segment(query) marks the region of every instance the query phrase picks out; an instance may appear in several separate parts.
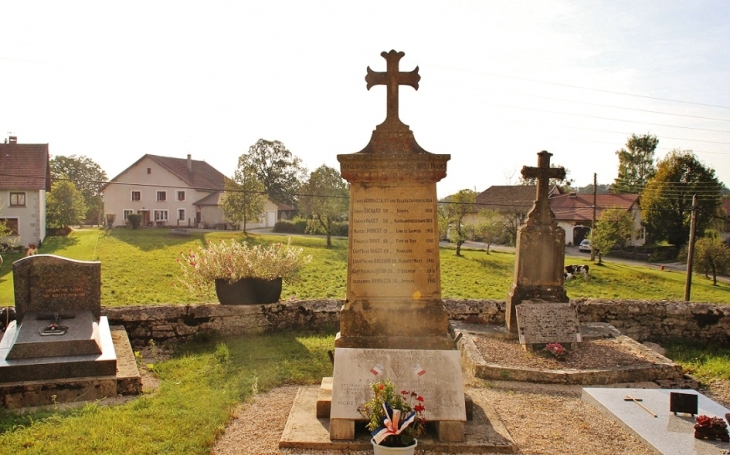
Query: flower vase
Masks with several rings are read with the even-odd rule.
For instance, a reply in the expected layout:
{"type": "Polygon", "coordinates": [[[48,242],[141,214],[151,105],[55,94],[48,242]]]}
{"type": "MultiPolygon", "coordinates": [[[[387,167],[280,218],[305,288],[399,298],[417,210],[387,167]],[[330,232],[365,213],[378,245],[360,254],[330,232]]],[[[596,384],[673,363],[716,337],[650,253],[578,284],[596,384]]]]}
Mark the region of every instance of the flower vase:
{"type": "Polygon", "coordinates": [[[282,289],[282,277],[273,280],[269,280],[258,278],[244,278],[234,282],[230,282],[225,279],[215,279],[216,294],[221,304],[228,305],[262,304],[278,302],[282,289]]]}
{"type": "Polygon", "coordinates": [[[413,455],[417,446],[417,438],[412,445],[405,447],[393,447],[383,446],[378,444],[371,438],[371,442],[374,451],[374,455],[413,455]]]}

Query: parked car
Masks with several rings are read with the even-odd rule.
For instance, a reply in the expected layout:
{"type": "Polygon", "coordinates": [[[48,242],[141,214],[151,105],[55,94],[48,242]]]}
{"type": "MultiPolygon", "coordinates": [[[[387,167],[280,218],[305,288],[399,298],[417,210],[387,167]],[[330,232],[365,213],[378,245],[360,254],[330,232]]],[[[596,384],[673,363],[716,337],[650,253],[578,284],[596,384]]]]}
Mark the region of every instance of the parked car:
{"type": "Polygon", "coordinates": [[[580,253],[581,252],[591,252],[592,249],[590,240],[589,239],[585,239],[583,240],[582,240],[578,248],[580,253]]]}

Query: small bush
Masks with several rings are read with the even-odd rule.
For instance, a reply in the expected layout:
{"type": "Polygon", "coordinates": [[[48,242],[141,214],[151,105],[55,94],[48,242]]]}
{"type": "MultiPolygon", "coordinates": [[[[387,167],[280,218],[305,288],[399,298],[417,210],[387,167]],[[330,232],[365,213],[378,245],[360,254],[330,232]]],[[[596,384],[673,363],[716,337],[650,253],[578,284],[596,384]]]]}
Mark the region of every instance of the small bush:
{"type": "Polygon", "coordinates": [[[128,216],[127,214],[127,219],[131,225],[133,229],[138,229],[141,224],[142,219],[142,215],[140,214],[129,214],[128,216]]]}

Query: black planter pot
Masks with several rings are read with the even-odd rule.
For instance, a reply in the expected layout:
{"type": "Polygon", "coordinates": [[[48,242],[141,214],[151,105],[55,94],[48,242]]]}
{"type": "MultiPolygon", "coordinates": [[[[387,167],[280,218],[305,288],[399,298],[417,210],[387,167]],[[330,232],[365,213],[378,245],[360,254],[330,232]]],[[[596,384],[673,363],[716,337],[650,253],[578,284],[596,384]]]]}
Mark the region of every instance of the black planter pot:
{"type": "Polygon", "coordinates": [[[259,278],[245,278],[232,283],[225,279],[215,279],[216,293],[220,303],[226,305],[261,304],[278,302],[282,289],[282,277],[272,280],[267,280],[259,278]]]}

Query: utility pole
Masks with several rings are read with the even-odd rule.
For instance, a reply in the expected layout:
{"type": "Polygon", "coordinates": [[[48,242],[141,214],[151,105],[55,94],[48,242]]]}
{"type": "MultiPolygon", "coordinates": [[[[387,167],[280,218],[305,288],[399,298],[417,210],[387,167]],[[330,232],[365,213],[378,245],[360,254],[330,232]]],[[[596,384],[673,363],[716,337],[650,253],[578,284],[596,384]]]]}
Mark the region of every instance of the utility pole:
{"type": "MultiPolygon", "coordinates": [[[[597,197],[597,175],[598,174],[594,173],[593,186],[594,184],[593,193],[593,211],[592,220],[591,233],[592,235],[596,224],[597,197]]],[[[590,260],[593,261],[595,260],[595,254],[592,240],[591,238],[590,260]]]]}
{"type": "Polygon", "coordinates": [[[688,252],[687,267],[686,274],[685,293],[684,297],[685,301],[689,302],[690,298],[691,285],[692,277],[693,261],[695,242],[696,225],[697,203],[697,196],[693,194],[690,232],[688,252]]]}

